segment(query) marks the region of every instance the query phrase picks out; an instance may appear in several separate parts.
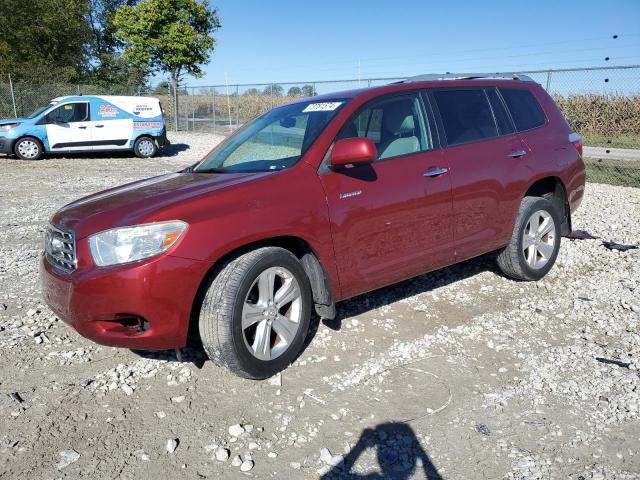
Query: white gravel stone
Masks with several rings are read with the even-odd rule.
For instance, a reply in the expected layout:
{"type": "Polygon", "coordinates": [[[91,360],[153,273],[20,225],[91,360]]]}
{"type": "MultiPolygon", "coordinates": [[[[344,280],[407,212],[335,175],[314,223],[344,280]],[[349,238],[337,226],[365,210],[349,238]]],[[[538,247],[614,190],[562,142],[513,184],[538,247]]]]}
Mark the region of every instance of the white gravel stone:
{"type": "Polygon", "coordinates": [[[81,455],[74,449],[64,451],[60,452],[61,459],[57,465],[57,470],[61,470],[80,459],[81,455]]]}
{"type": "Polygon", "coordinates": [[[230,426],[228,430],[229,434],[234,437],[238,437],[239,436],[245,432],[245,429],[239,424],[235,424],[231,426],[230,426]]]}
{"type": "Polygon", "coordinates": [[[244,460],[240,466],[240,470],[243,472],[247,472],[253,469],[254,465],[254,462],[251,460],[244,460]]]}
{"type": "Polygon", "coordinates": [[[229,449],[222,447],[218,447],[215,452],[215,458],[216,460],[221,462],[225,462],[229,459],[230,453],[229,449]]]}
{"type": "Polygon", "coordinates": [[[179,439],[175,438],[176,439],[168,439],[166,443],[166,451],[170,454],[171,454],[175,451],[178,446],[179,442],[179,439]]]}

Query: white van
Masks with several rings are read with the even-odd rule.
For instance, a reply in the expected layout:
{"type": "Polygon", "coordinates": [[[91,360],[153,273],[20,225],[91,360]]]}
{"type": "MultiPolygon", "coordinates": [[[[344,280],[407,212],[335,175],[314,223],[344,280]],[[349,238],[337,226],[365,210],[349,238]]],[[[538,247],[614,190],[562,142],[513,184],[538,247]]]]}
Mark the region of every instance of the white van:
{"type": "Polygon", "coordinates": [[[0,153],[13,154],[22,159],[29,160],[36,160],[46,153],[81,151],[130,150],[142,158],[152,157],[162,147],[167,143],[165,126],[162,108],[158,99],[150,97],[116,96],[68,96],[54,99],[46,106],[36,110],[29,117],[4,120],[0,120],[0,153]]]}

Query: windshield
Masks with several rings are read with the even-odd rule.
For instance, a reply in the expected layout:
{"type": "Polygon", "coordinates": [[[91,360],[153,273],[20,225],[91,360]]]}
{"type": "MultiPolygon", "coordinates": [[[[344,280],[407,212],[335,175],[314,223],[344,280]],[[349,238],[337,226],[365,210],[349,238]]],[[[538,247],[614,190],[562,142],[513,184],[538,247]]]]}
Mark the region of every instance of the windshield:
{"type": "Polygon", "coordinates": [[[308,101],[278,107],[251,121],[236,134],[225,141],[193,170],[197,173],[264,172],[284,169],[294,165],[312,144],[335,114],[346,104],[348,100],[336,100],[326,102],[308,101]]]}
{"type": "Polygon", "coordinates": [[[26,118],[32,119],[39,115],[43,112],[50,107],[54,105],[54,103],[51,103],[45,106],[41,107],[40,107],[35,110],[29,115],[26,118]]]}

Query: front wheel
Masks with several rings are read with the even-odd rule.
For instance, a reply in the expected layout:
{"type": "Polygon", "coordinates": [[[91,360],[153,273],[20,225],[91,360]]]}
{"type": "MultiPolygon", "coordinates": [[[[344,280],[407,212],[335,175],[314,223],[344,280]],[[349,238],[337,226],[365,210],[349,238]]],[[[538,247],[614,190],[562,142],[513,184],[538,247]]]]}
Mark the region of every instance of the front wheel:
{"type": "Polygon", "coordinates": [[[17,141],[14,146],[14,152],[16,156],[20,159],[25,160],[37,160],[42,157],[43,152],[43,148],[42,144],[38,139],[31,137],[25,137],[17,141]]]}
{"type": "Polygon", "coordinates": [[[224,266],[211,282],[204,296],[199,318],[199,329],[202,343],[206,352],[213,362],[227,368],[236,374],[246,378],[259,379],[267,378],[282,370],[294,361],[302,348],[310,323],[312,297],[309,280],[299,260],[287,250],[276,247],[263,247],[239,256],[224,266]]]}
{"type": "Polygon", "coordinates": [[[148,137],[141,137],[136,140],[134,147],[134,152],[137,157],[142,158],[149,158],[154,156],[157,151],[157,147],[156,143],[152,138],[148,137]]]}
{"type": "Polygon", "coordinates": [[[504,274],[515,279],[529,281],[539,280],[546,275],[555,263],[559,251],[561,238],[560,227],[561,221],[555,206],[545,198],[537,197],[526,197],[522,200],[511,241],[498,255],[497,260],[498,265],[504,274]]]}

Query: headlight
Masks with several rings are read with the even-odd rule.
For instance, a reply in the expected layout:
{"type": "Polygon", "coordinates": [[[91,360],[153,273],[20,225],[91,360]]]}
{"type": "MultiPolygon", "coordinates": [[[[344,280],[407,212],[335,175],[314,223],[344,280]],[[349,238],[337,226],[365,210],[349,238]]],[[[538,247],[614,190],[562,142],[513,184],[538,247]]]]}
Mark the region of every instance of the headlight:
{"type": "Polygon", "coordinates": [[[12,123],[8,124],[0,125],[0,131],[7,131],[19,125],[19,123],[12,123]]]}
{"type": "Polygon", "coordinates": [[[188,225],[183,221],[173,221],[145,224],[128,227],[116,228],[98,233],[89,237],[89,245],[94,262],[99,266],[106,266],[120,264],[148,258],[166,251],[174,245],[187,229],[188,225]]]}

